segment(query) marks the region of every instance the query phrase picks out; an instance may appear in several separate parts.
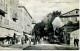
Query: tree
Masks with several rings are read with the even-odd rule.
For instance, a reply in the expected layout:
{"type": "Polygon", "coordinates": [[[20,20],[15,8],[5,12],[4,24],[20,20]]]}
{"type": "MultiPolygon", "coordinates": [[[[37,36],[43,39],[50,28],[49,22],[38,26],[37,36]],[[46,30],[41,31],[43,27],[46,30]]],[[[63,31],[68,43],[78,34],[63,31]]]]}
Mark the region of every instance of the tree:
{"type": "MultiPolygon", "coordinates": [[[[47,23],[47,27],[46,25],[47,29],[47,33],[49,34],[50,32],[54,32],[53,28],[54,30],[52,23],[52,22],[57,16],[61,15],[61,10],[60,12],[58,11],[53,11],[52,15],[50,12],[52,19],[51,17],[51,21],[47,23]]],[[[49,14],[48,13],[48,15],[49,15],[49,14]]]]}
{"type": "Polygon", "coordinates": [[[60,12],[58,11],[53,11],[52,16],[52,17],[56,17],[60,15],[61,15],[61,10],[60,12]]]}
{"type": "Polygon", "coordinates": [[[41,37],[45,36],[44,35],[44,23],[42,22],[40,22],[35,25],[33,31],[34,29],[33,33],[35,37],[35,41],[34,44],[36,44],[36,42],[40,42],[41,37]]]}
{"type": "Polygon", "coordinates": [[[43,36],[44,30],[44,23],[42,22],[38,23],[34,26],[34,31],[35,35],[42,36],[43,36]]]}

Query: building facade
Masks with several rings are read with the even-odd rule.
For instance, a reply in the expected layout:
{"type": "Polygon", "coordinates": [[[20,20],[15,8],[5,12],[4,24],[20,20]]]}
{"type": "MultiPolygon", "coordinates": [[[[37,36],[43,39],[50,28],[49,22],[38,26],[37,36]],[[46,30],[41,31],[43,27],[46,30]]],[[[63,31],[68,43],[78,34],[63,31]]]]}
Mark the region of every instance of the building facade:
{"type": "Polygon", "coordinates": [[[61,15],[60,18],[61,18],[63,23],[66,24],[70,21],[74,23],[77,23],[75,22],[79,21],[79,9],[76,9],[72,10],[68,12],[61,15]]]}
{"type": "Polygon", "coordinates": [[[75,38],[79,39],[79,21],[80,21],[79,19],[79,9],[75,9],[66,13],[61,15],[60,17],[63,23],[64,23],[64,26],[60,27],[64,29],[63,35],[64,34],[64,37],[66,37],[66,38],[64,38],[64,43],[68,43],[69,42],[70,43],[70,45],[74,45],[74,36],[75,38]],[[65,32],[65,33],[64,33],[65,32]],[[76,32],[76,33],[75,32],[76,32]],[[69,41],[68,40],[69,40],[69,41]],[[67,42],[68,41],[68,42],[67,42]]]}
{"type": "Polygon", "coordinates": [[[31,16],[25,7],[26,6],[18,6],[19,12],[20,15],[19,15],[21,23],[20,21],[19,24],[22,24],[22,28],[24,33],[29,34],[31,33],[32,29],[32,22],[33,20],[31,16]]]}
{"type": "Polygon", "coordinates": [[[17,6],[19,6],[19,1],[17,0],[0,0],[0,6],[1,4],[0,9],[0,36],[1,40],[0,41],[3,41],[5,37],[6,38],[8,36],[13,37],[14,34],[16,34],[16,38],[20,39],[21,36],[23,36],[24,32],[27,33],[31,33],[31,29],[32,31],[31,26],[32,22],[32,18],[28,11],[27,10],[24,6],[21,6],[21,8],[17,6]]]}

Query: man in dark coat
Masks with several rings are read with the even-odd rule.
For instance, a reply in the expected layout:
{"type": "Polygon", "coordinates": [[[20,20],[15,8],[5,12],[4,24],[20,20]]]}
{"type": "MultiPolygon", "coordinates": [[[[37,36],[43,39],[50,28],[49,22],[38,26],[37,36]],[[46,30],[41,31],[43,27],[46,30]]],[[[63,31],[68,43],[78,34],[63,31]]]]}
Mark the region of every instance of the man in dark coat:
{"type": "Polygon", "coordinates": [[[76,44],[78,48],[79,46],[79,40],[80,39],[76,38],[76,44]]]}
{"type": "Polygon", "coordinates": [[[76,45],[76,40],[74,36],[74,48],[76,45]]]}

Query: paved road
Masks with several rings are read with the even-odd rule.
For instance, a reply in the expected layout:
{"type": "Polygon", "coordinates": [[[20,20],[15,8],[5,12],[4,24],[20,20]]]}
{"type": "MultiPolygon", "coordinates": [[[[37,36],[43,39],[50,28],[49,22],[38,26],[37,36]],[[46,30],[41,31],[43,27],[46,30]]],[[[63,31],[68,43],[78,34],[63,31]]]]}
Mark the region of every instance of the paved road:
{"type": "Polygon", "coordinates": [[[77,50],[79,48],[76,48],[65,45],[52,44],[51,44],[47,41],[42,41],[41,44],[34,45],[28,46],[28,44],[23,44],[25,45],[18,44],[12,45],[8,47],[0,47],[0,49],[6,49],[4,50],[10,49],[14,50],[12,49],[23,50],[21,49],[26,50],[77,50]]]}
{"type": "Polygon", "coordinates": [[[78,50],[78,48],[71,47],[67,46],[65,46],[54,44],[39,44],[41,45],[37,44],[39,45],[31,46],[27,47],[22,50],[78,50]]]}
{"type": "Polygon", "coordinates": [[[41,44],[29,46],[23,49],[24,50],[78,50],[78,48],[71,47],[66,45],[62,45],[54,44],[49,44],[48,41],[43,41],[41,44]]]}

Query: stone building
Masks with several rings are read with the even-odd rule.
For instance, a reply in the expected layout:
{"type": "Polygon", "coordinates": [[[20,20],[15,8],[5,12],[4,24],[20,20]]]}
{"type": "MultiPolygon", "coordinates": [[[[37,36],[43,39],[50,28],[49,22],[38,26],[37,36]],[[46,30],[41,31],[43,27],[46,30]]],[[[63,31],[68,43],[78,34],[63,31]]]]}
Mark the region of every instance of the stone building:
{"type": "Polygon", "coordinates": [[[24,32],[29,34],[30,32],[31,34],[31,30],[32,18],[28,11],[27,10],[24,6],[18,7],[19,5],[19,1],[17,0],[0,0],[0,41],[2,42],[7,36],[12,37],[13,37],[14,34],[16,34],[16,38],[20,39],[21,36],[23,36],[24,32]]]}
{"type": "Polygon", "coordinates": [[[5,17],[6,12],[5,11],[6,6],[5,5],[5,0],[3,1],[4,0],[0,0],[0,31],[1,29],[0,34],[1,37],[0,38],[0,44],[2,44],[1,41],[3,41],[3,39],[4,39],[2,35],[1,35],[3,31],[5,30],[3,30],[4,28],[2,26],[2,20],[3,22],[2,18],[5,17]]]}
{"type": "Polygon", "coordinates": [[[79,22],[80,20],[79,20],[79,9],[75,9],[64,14],[62,14],[60,17],[63,23],[64,23],[64,26],[61,27],[62,29],[64,29],[63,35],[64,34],[64,37],[66,37],[66,38],[64,38],[65,43],[67,43],[67,40],[69,40],[70,45],[74,45],[74,37],[79,39],[79,22]],[[64,32],[65,32],[65,33],[64,32]],[[75,33],[76,32],[76,33],[75,33]]]}
{"type": "Polygon", "coordinates": [[[61,18],[63,23],[66,24],[70,21],[74,23],[75,23],[80,20],[78,19],[79,17],[79,9],[75,9],[73,10],[72,10],[68,12],[61,15],[60,18],[61,18]]]}
{"type": "Polygon", "coordinates": [[[20,16],[19,14],[20,20],[21,21],[20,24],[22,24],[23,33],[26,34],[30,34],[32,29],[32,22],[33,20],[31,16],[25,7],[26,6],[18,6],[19,12],[20,16]]]}

